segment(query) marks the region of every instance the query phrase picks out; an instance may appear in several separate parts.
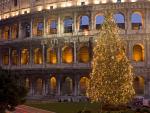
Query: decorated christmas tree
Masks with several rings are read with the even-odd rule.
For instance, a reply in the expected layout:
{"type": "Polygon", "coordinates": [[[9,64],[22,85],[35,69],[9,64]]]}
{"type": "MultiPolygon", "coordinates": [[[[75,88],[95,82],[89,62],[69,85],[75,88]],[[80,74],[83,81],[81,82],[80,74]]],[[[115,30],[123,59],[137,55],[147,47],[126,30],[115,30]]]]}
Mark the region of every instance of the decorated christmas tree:
{"type": "Polygon", "coordinates": [[[113,17],[112,13],[108,12],[105,15],[105,20],[95,43],[96,43],[93,52],[92,71],[90,76],[90,80],[87,91],[87,96],[92,100],[90,101],[99,102],[102,104],[107,104],[116,105],[125,104],[129,102],[133,97],[135,93],[134,91],[133,84],[133,78],[132,67],[130,63],[130,62],[126,56],[125,51],[125,43],[119,34],[119,30],[117,26],[113,17]]]}

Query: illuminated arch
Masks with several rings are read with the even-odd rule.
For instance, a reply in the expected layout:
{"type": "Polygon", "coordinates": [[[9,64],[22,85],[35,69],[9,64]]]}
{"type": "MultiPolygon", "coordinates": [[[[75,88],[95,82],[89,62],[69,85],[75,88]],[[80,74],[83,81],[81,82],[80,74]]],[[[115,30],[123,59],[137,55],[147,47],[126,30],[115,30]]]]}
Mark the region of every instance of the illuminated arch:
{"type": "Polygon", "coordinates": [[[134,12],[133,14],[132,12],[131,18],[132,30],[138,30],[142,29],[143,24],[142,26],[143,23],[142,14],[138,12],[134,12]]]}
{"type": "Polygon", "coordinates": [[[21,64],[28,64],[29,62],[29,53],[28,49],[22,49],[21,52],[21,64]]]}
{"type": "Polygon", "coordinates": [[[62,94],[65,95],[72,95],[73,91],[73,86],[72,79],[69,77],[64,77],[63,81],[62,82],[62,94]]]}
{"type": "Polygon", "coordinates": [[[143,45],[139,44],[135,45],[133,47],[133,60],[136,61],[144,61],[144,49],[143,45]]]}
{"type": "Polygon", "coordinates": [[[63,48],[62,51],[62,62],[65,63],[72,63],[73,61],[73,51],[72,47],[67,46],[63,48]]]}
{"type": "Polygon", "coordinates": [[[55,77],[51,77],[50,80],[50,88],[51,94],[55,94],[56,93],[57,85],[57,81],[55,77]]]}
{"type": "Polygon", "coordinates": [[[12,31],[11,29],[11,38],[14,39],[18,38],[18,30],[19,32],[18,26],[19,28],[18,24],[13,24],[11,27],[12,31]]]}
{"type": "Polygon", "coordinates": [[[38,95],[42,95],[43,89],[43,80],[40,78],[39,77],[36,81],[36,94],[38,95]]]}
{"type": "Polygon", "coordinates": [[[139,77],[135,77],[134,80],[134,88],[137,95],[141,95],[144,94],[144,89],[145,85],[144,81],[145,82],[144,78],[141,76],[137,76],[139,77]]]}
{"type": "Polygon", "coordinates": [[[85,31],[89,30],[90,21],[89,16],[84,16],[86,15],[80,17],[80,31],[85,31]]]}
{"type": "Polygon", "coordinates": [[[36,48],[34,51],[34,64],[42,64],[42,52],[40,48],[36,48]]]}
{"type": "Polygon", "coordinates": [[[8,40],[9,39],[10,31],[10,27],[9,26],[5,26],[4,28],[3,26],[2,32],[2,36],[4,40],[8,40]]]}
{"type": "Polygon", "coordinates": [[[57,51],[54,49],[48,48],[47,53],[47,62],[51,64],[56,64],[57,62],[57,51]]]}
{"type": "Polygon", "coordinates": [[[97,15],[96,18],[96,29],[100,29],[104,21],[104,16],[102,15],[97,15]]]}
{"type": "Polygon", "coordinates": [[[18,65],[19,63],[18,56],[19,58],[17,50],[12,50],[12,64],[14,65],[18,65]]]}
{"type": "Polygon", "coordinates": [[[72,33],[73,29],[72,30],[73,24],[73,19],[69,17],[67,18],[65,18],[64,21],[64,33],[72,33]]]}
{"type": "Polygon", "coordinates": [[[114,18],[119,28],[124,29],[125,29],[125,16],[121,13],[116,13],[114,16],[114,18]]]}
{"type": "Polygon", "coordinates": [[[84,46],[80,48],[79,51],[79,62],[84,63],[88,63],[90,61],[90,57],[89,48],[86,46],[84,46]]]}
{"type": "Polygon", "coordinates": [[[44,27],[43,19],[35,19],[33,22],[33,30],[32,28],[33,32],[33,36],[42,36],[43,35],[44,27]]]}
{"type": "Polygon", "coordinates": [[[2,62],[4,65],[8,65],[9,63],[9,52],[10,51],[6,50],[4,52],[3,50],[2,57],[2,62]]]}
{"type": "Polygon", "coordinates": [[[86,90],[88,86],[89,80],[89,78],[85,77],[81,77],[80,80],[79,84],[80,90],[80,95],[85,95],[86,94],[86,90]]]}

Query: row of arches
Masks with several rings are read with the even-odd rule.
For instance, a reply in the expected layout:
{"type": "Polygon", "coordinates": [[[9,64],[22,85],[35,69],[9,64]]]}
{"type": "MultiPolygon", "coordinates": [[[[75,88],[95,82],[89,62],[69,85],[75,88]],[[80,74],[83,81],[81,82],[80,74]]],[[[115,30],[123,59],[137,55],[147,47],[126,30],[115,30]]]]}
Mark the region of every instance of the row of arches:
{"type": "MultiPolygon", "coordinates": [[[[61,95],[68,95],[66,96],[74,95],[74,90],[75,85],[73,79],[70,77],[69,76],[63,77],[61,81],[58,81],[55,76],[52,76],[49,80],[48,84],[48,88],[49,92],[47,92],[51,95],[56,95],[58,91],[57,92],[58,88],[58,82],[60,82],[60,87],[61,95]]],[[[133,83],[135,91],[137,95],[143,95],[144,93],[145,85],[145,81],[143,77],[141,76],[138,76],[134,77],[134,83],[133,83]]],[[[82,95],[82,96],[86,95],[86,90],[88,86],[89,80],[89,78],[85,76],[84,76],[80,78],[77,88],[78,88],[78,95],[82,95]]],[[[41,78],[37,78],[35,82],[35,95],[42,95],[43,93],[43,92],[45,85],[45,81],[41,78]]],[[[29,78],[26,78],[25,84],[28,89],[30,90],[32,82],[29,78]]]]}
{"type": "MultiPolygon", "coordinates": [[[[45,24],[47,25],[45,27],[44,24],[43,18],[34,19],[32,25],[31,24],[30,22],[22,22],[21,25],[21,29],[19,27],[19,23],[16,23],[12,25],[8,25],[1,27],[0,32],[1,30],[1,36],[4,40],[8,40],[9,38],[14,39],[18,38],[19,32],[20,29],[21,31],[20,31],[23,36],[21,37],[30,37],[31,35],[31,29],[32,31],[32,35],[35,36],[42,36],[44,33],[44,29],[47,35],[52,34],[56,34],[58,33],[58,24],[60,24],[59,26],[61,26],[61,31],[64,33],[71,33],[75,30],[74,27],[75,26],[77,26],[77,29],[80,31],[86,31],[91,30],[91,26],[92,22],[90,16],[86,15],[83,15],[79,17],[79,21],[80,22],[76,23],[78,25],[74,25],[75,23],[74,22],[75,20],[70,16],[65,17],[62,21],[61,23],[58,22],[58,18],[51,19],[47,19],[45,24]],[[32,26],[32,28],[30,27],[32,26]]],[[[133,12],[130,19],[131,21],[131,26],[132,30],[138,30],[142,29],[143,25],[143,21],[142,14],[139,12],[133,12]]],[[[119,28],[124,29],[125,29],[125,17],[123,13],[119,12],[119,13],[114,14],[114,18],[119,28]]],[[[105,17],[101,14],[97,14],[94,20],[95,26],[95,27],[98,31],[101,27],[105,19],[105,17]]]]}
{"type": "MultiPolygon", "coordinates": [[[[20,55],[19,52],[17,50],[13,49],[11,53],[11,62],[14,66],[15,65],[19,64],[19,59],[17,58],[20,58],[20,63],[23,64],[29,64],[30,60],[30,57],[33,57],[33,63],[36,64],[42,64],[43,62],[43,57],[47,58],[46,59],[46,62],[50,64],[57,64],[58,62],[58,48],[47,48],[46,52],[47,53],[43,55],[43,52],[41,48],[35,48],[33,51],[33,56],[30,56],[30,50],[26,49],[22,49],[20,52],[20,55]]],[[[61,62],[63,63],[67,63],[69,64],[74,62],[74,51],[73,47],[69,46],[64,46],[66,47],[63,47],[61,51],[59,51],[61,54],[61,62]]],[[[82,46],[78,51],[77,56],[78,62],[83,63],[89,63],[90,61],[90,54],[89,50],[90,51],[88,46],[82,46]]],[[[3,64],[8,65],[9,63],[9,51],[4,51],[2,57],[3,64]]]]}
{"type": "MultiPolygon", "coordinates": [[[[56,95],[58,88],[57,89],[58,82],[60,82],[61,86],[60,84],[61,95],[74,95],[74,81],[72,80],[73,79],[67,76],[62,78],[64,79],[60,80],[62,81],[57,81],[56,77],[54,76],[52,76],[49,80],[48,84],[48,88],[49,92],[48,93],[52,95],[56,95]]],[[[86,90],[88,85],[89,79],[89,78],[84,76],[80,78],[78,85],[78,91],[79,89],[78,94],[80,95],[84,95],[86,94],[86,90]]],[[[38,78],[37,80],[36,78],[35,85],[35,94],[38,95],[42,95],[43,93],[45,82],[42,78],[38,78]]],[[[25,82],[25,86],[30,90],[31,87],[30,87],[32,83],[29,78],[26,78],[25,82]]]]}

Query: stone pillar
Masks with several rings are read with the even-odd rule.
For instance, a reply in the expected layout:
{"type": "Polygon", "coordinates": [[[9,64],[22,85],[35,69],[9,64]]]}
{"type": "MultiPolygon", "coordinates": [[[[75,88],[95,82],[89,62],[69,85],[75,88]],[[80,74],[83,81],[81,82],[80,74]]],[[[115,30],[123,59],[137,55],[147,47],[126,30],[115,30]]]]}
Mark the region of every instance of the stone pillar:
{"type": "Polygon", "coordinates": [[[42,54],[43,62],[43,66],[45,66],[45,44],[43,44],[42,47],[42,54]]]}
{"type": "Polygon", "coordinates": [[[73,26],[73,30],[75,31],[73,31],[76,35],[77,31],[77,13],[75,12],[73,16],[74,16],[73,19],[73,23],[74,21],[73,26]]]}
{"type": "Polygon", "coordinates": [[[73,47],[74,60],[74,63],[77,63],[77,49],[76,42],[74,42],[74,47],[73,45],[74,49],[73,47]]]}
{"type": "Polygon", "coordinates": [[[57,30],[58,28],[57,33],[60,37],[61,33],[61,19],[59,14],[58,19],[58,21],[57,30]]]}
{"type": "Polygon", "coordinates": [[[32,39],[33,35],[33,19],[31,17],[30,28],[30,36],[32,39]]]}
{"type": "Polygon", "coordinates": [[[131,10],[130,12],[127,8],[126,16],[124,17],[126,17],[125,22],[126,20],[126,24],[127,34],[131,34],[130,33],[132,29],[131,22],[131,10]]]}
{"type": "Polygon", "coordinates": [[[18,57],[19,60],[18,65],[21,66],[21,50],[19,49],[17,49],[18,57]]]}
{"type": "Polygon", "coordinates": [[[10,27],[9,34],[9,40],[12,39],[12,29],[10,25],[9,29],[10,27]]]}
{"type": "Polygon", "coordinates": [[[11,67],[11,48],[9,46],[9,67],[11,67]]]}
{"type": "Polygon", "coordinates": [[[91,30],[96,30],[96,22],[94,13],[91,13],[91,30]]]}
{"type": "Polygon", "coordinates": [[[44,28],[43,29],[44,33],[43,34],[45,38],[46,34],[46,18],[44,14],[43,25],[44,23],[44,28]]]}
{"type": "Polygon", "coordinates": [[[61,48],[59,46],[57,49],[57,54],[58,64],[61,64],[62,61],[61,56],[61,48]]]}
{"type": "Polygon", "coordinates": [[[57,94],[55,95],[60,96],[61,96],[61,75],[58,75],[57,78],[57,94]]]}
{"type": "Polygon", "coordinates": [[[18,29],[19,27],[18,32],[18,38],[22,38],[22,29],[21,22],[19,22],[18,29]]]}
{"type": "Polygon", "coordinates": [[[32,77],[31,82],[31,90],[30,88],[31,92],[30,90],[32,96],[35,95],[35,90],[36,84],[35,86],[35,81],[32,77]]]}
{"type": "Polygon", "coordinates": [[[29,50],[30,48],[29,53],[30,58],[29,56],[30,62],[29,64],[32,66],[33,62],[33,57],[34,59],[33,54],[34,56],[33,51],[32,45],[31,44],[29,50]]]}
{"type": "Polygon", "coordinates": [[[79,87],[78,83],[79,84],[78,76],[75,76],[74,79],[74,96],[78,96],[79,95],[79,91],[77,90],[79,90],[78,85],[79,87]]]}

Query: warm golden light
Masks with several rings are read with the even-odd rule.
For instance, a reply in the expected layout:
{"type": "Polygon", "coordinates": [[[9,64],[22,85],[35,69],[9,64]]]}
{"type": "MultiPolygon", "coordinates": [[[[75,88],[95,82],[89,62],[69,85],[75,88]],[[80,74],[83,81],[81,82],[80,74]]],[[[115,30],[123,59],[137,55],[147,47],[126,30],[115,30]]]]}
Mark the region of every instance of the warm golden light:
{"type": "Polygon", "coordinates": [[[41,95],[42,94],[43,86],[43,80],[39,78],[38,80],[37,78],[36,85],[36,93],[37,95],[41,95]]]}
{"type": "Polygon", "coordinates": [[[144,92],[144,86],[145,88],[144,82],[145,82],[143,77],[139,76],[137,77],[135,77],[134,82],[134,86],[136,94],[143,94],[144,92]]]}
{"type": "Polygon", "coordinates": [[[63,63],[72,63],[73,61],[73,49],[70,47],[65,47],[64,49],[63,47],[62,54],[62,59],[63,63]]]}
{"type": "Polygon", "coordinates": [[[80,48],[79,53],[79,62],[86,63],[88,63],[90,60],[89,51],[88,47],[85,46],[85,47],[80,48]]]}
{"type": "Polygon", "coordinates": [[[141,45],[135,45],[133,48],[133,60],[138,61],[143,61],[144,59],[144,47],[141,45]]]}
{"type": "Polygon", "coordinates": [[[49,48],[47,51],[47,62],[52,64],[56,64],[57,62],[57,52],[56,51],[49,48]]]}
{"type": "Polygon", "coordinates": [[[53,94],[56,90],[57,86],[57,82],[55,77],[51,77],[50,82],[50,89],[53,94]]]}
{"type": "Polygon", "coordinates": [[[29,53],[28,49],[23,49],[21,52],[21,64],[28,64],[29,60],[29,53]]]}
{"type": "Polygon", "coordinates": [[[8,65],[9,63],[9,54],[10,53],[6,52],[2,54],[2,62],[4,65],[8,65]]]}
{"type": "Polygon", "coordinates": [[[86,94],[86,90],[88,86],[89,80],[87,77],[82,77],[80,80],[80,94],[86,95],[84,94],[86,94]]]}
{"type": "Polygon", "coordinates": [[[19,62],[17,50],[13,50],[12,53],[12,63],[13,65],[17,65],[19,62]]]}
{"type": "Polygon", "coordinates": [[[37,48],[34,50],[34,63],[37,64],[42,64],[42,53],[41,49],[37,48]]]}

